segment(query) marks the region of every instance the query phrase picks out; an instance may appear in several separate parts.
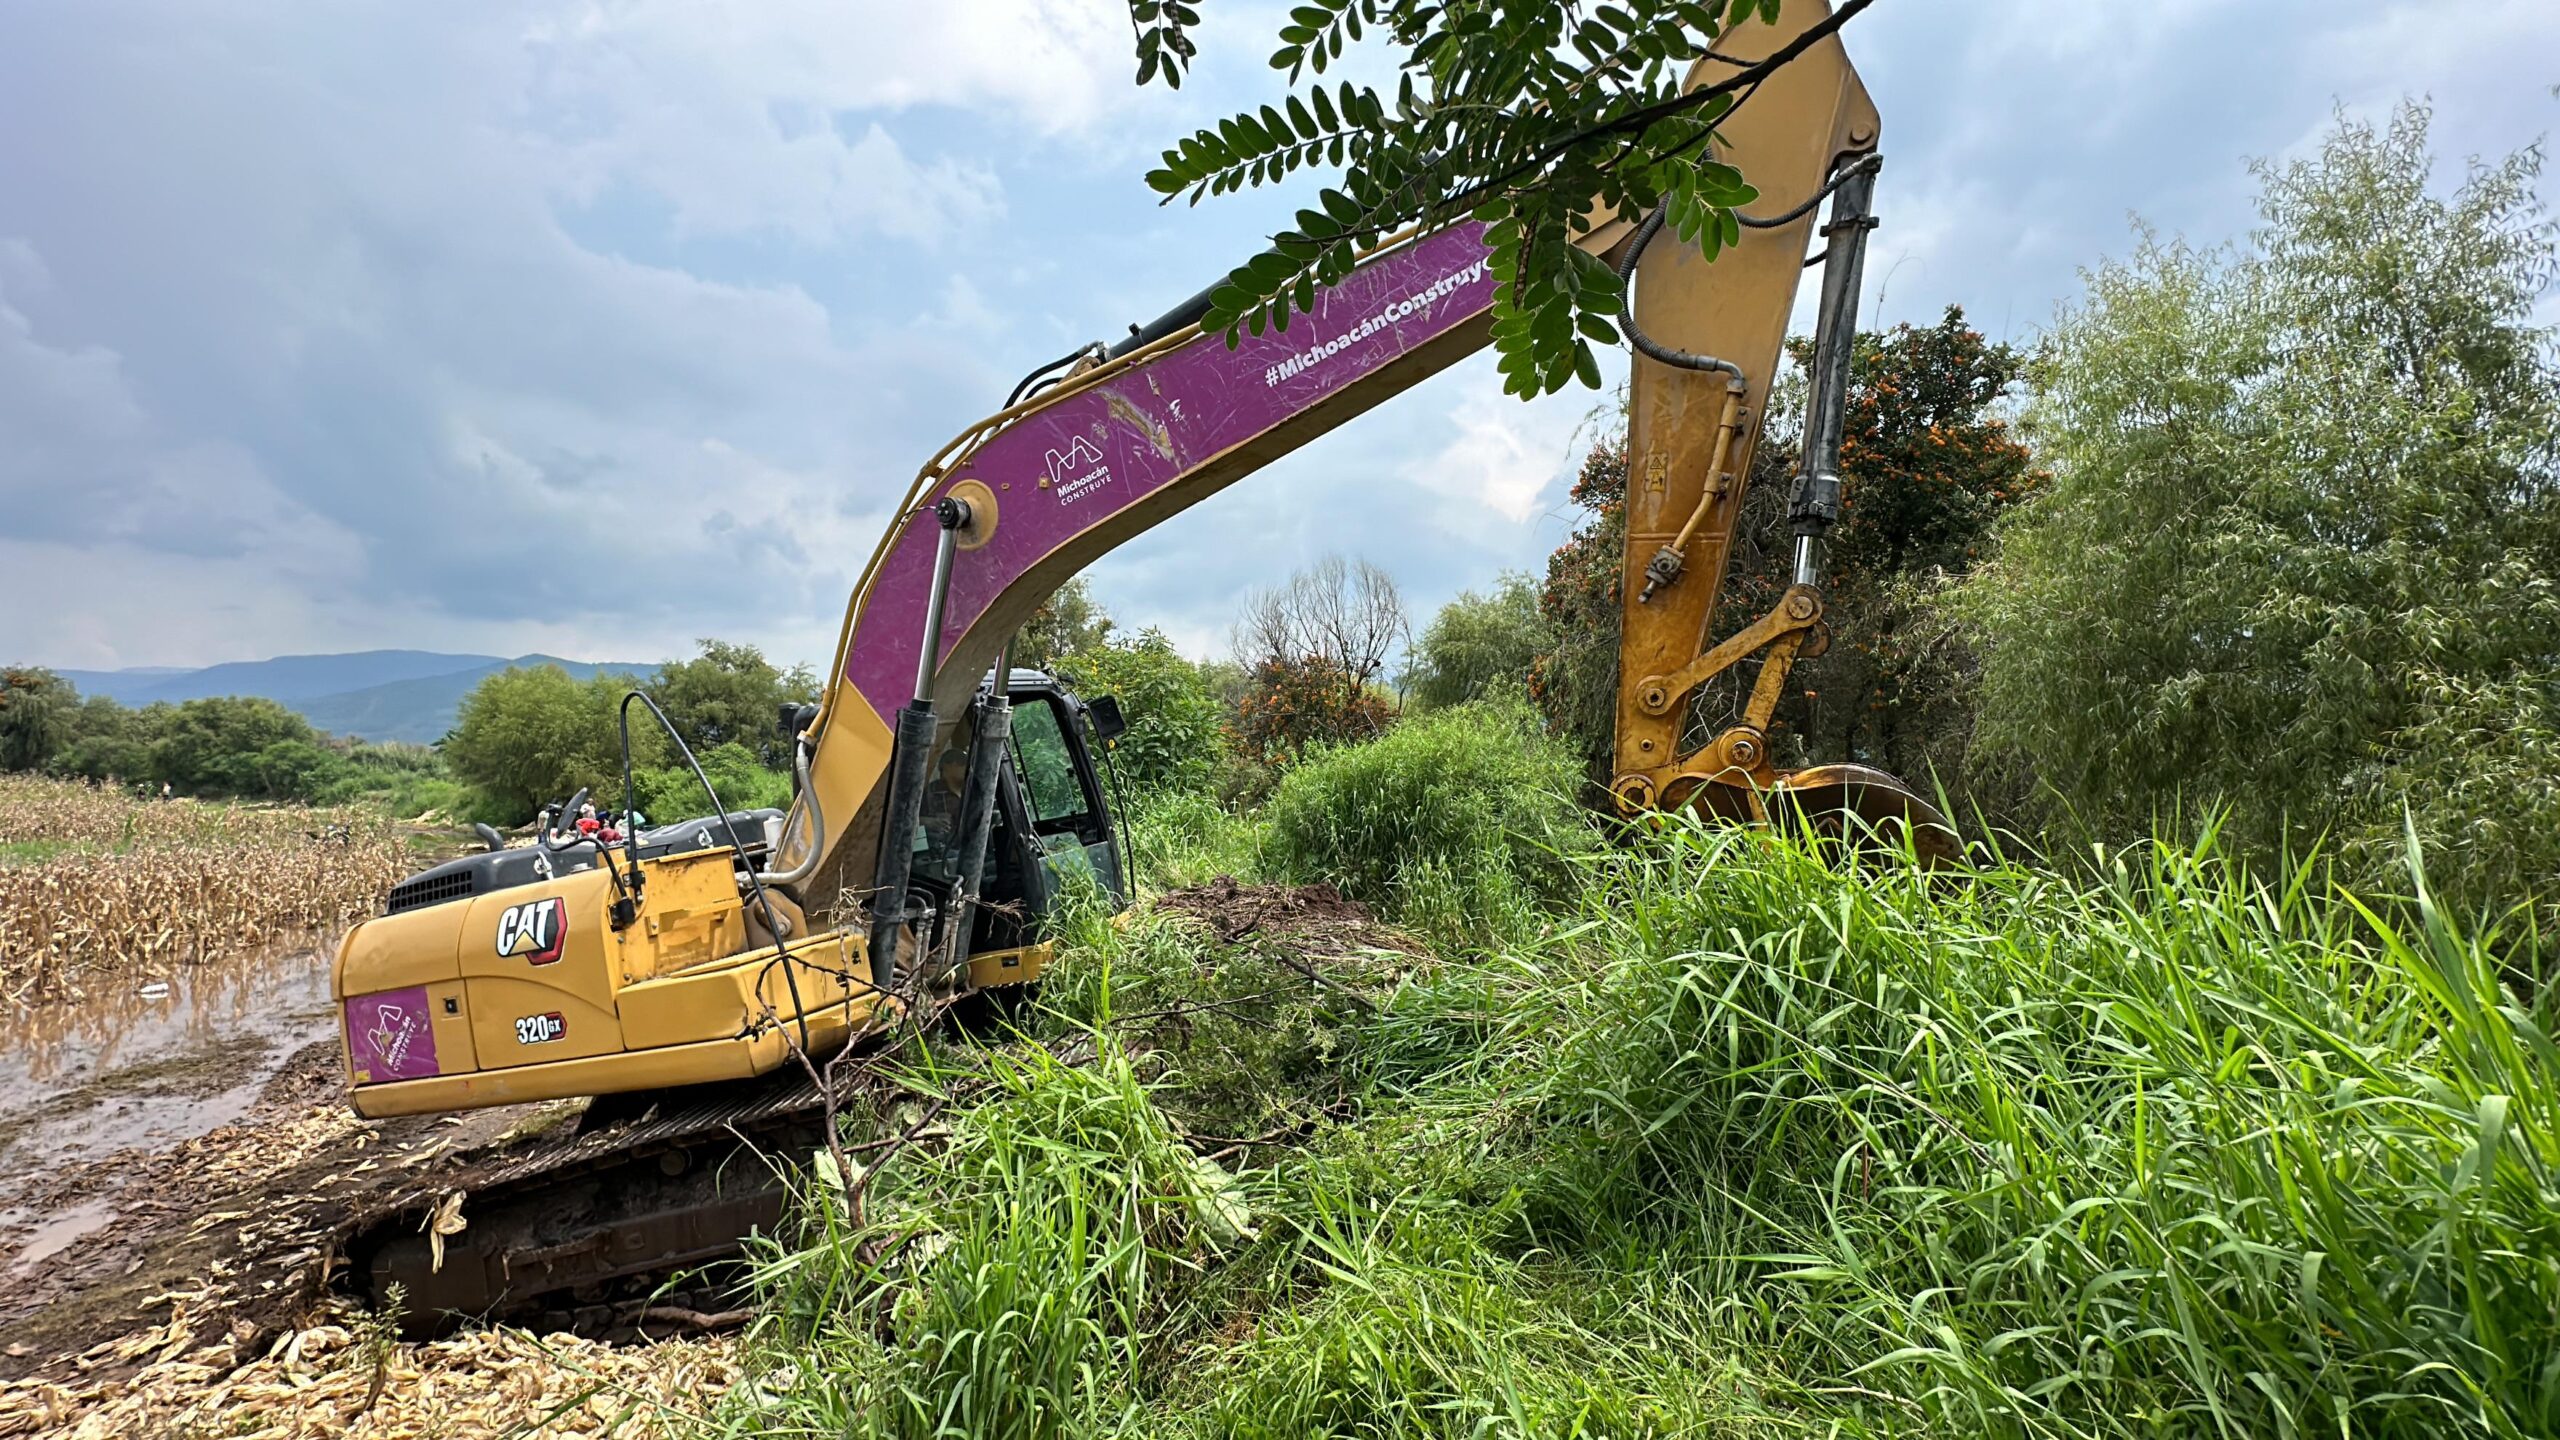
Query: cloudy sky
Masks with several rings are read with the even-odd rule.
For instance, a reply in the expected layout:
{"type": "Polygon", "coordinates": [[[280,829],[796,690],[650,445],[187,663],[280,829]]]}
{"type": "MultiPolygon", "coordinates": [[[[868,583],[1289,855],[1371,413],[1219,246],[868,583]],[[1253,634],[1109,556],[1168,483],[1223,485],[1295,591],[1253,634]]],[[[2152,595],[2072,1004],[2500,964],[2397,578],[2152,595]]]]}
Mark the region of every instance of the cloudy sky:
{"type": "MultiPolygon", "coordinates": [[[[0,0],[0,658],[96,669],[393,646],[645,661],[712,633],[823,662],[848,588],[914,467],[1037,362],[1162,310],[1247,253],[1290,206],[1275,195],[1160,209],[1139,178],[1167,139],[1272,87],[1261,61],[1285,4],[1216,0],[1203,63],[1180,95],[1131,88],[1124,0],[484,0],[0,0]]],[[[2201,240],[2239,235],[2252,215],[2244,159],[2306,146],[2338,106],[2378,114],[2404,93],[2433,97],[2444,154],[2504,154],[2560,122],[2560,10],[2547,0],[1882,0],[1847,36],[1887,122],[1869,315],[1925,320],[1957,301],[1996,336],[2029,340],[2090,261],[2125,248],[2130,215],[2201,240]]],[[[1245,593],[1330,550],[1369,555],[1398,575],[1419,613],[1507,566],[1534,568],[1573,520],[1562,498],[1592,394],[1508,402],[1482,356],[1351,424],[1103,561],[1091,577],[1114,613],[1212,651],[1245,593]]]]}

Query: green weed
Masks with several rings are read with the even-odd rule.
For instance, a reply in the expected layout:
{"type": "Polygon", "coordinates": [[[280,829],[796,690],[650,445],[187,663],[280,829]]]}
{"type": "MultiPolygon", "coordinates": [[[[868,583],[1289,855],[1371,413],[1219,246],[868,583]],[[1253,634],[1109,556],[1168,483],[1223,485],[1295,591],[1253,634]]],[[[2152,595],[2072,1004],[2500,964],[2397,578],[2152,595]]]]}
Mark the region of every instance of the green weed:
{"type": "Polygon", "coordinates": [[[1200,885],[1222,874],[1251,882],[1263,873],[1264,827],[1250,818],[1232,813],[1204,794],[1184,789],[1162,789],[1133,793],[1126,810],[1125,842],[1134,874],[1142,887],[1160,891],[1200,885]]]}
{"type": "Polygon", "coordinates": [[[1515,1243],[1562,1247],[1681,1243],[1692,1212],[1748,1215],[1748,1262],[1717,1283],[1762,1296],[1764,1319],[1744,1333],[1832,1382],[1887,1392],[1939,1430],[1968,1433],[2547,1433],[2560,1424],[2559,1054],[2547,1038],[2548,1012],[2501,989],[2498,937],[2465,937],[2423,902],[2424,931],[2409,935],[2325,888],[2312,865],[2265,886],[2238,875],[2206,843],[2126,853],[2095,886],[2016,868],[1950,880],[1903,867],[1860,871],[1748,833],[1675,823],[1659,844],[1612,862],[1581,930],[1518,983],[1511,1027],[1420,1099],[1442,1113],[1481,1113],[1492,1094],[1519,1117],[1481,1155],[1518,1197],[1515,1243]],[[1535,1054],[1516,1043],[1531,1025],[1553,1038],[1535,1054]]]}
{"type": "Polygon", "coordinates": [[[1285,968],[1162,916],[1074,917],[1050,983],[1048,1045],[986,1056],[971,1089],[941,1079],[949,1134],[882,1167],[864,1227],[826,1230],[769,1269],[768,1375],[737,1416],[821,1433],[1202,1436],[2134,1435],[2553,1435],[2560,1424],[2560,1062],[2549,995],[2509,987],[2544,972],[2529,935],[2466,932],[2424,897],[2386,909],[2336,892],[2317,863],[2253,881],[2204,842],[2134,847],[2073,878],[2006,861],[1956,876],[1676,819],[1612,852],[1573,859],[1535,929],[1504,950],[1417,967],[1349,1004],[1287,981],[1285,968]]]}
{"type": "Polygon", "coordinates": [[[737,1418],[753,1430],[896,1436],[1039,1437],[1107,1433],[1111,1400],[1130,1383],[1141,1347],[1177,1299],[1183,1279],[1250,1229],[1251,1217],[1226,1174],[1182,1146],[1126,1054],[1108,1037],[1092,1038],[1082,1064],[1036,1045],[980,1054],[982,1069],[919,1076],[919,1087],[968,1086],[972,1103],[851,1183],[821,1163],[811,1205],[824,1221],[812,1244],[768,1257],[760,1277],[777,1311],[778,1363],[737,1418]],[[846,1194],[862,1189],[865,1221],[845,1222],[846,1194]]]}

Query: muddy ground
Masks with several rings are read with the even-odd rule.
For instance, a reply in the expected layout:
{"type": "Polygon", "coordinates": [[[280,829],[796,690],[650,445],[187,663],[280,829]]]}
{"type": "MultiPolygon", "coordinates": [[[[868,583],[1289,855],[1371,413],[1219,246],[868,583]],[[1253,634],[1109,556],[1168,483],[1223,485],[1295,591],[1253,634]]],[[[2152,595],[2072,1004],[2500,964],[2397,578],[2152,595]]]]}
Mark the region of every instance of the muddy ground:
{"type": "MultiPolygon", "coordinates": [[[[271,1385],[297,1395],[360,1359],[370,1372],[422,1374],[530,1337],[486,1334],[432,1348],[361,1342],[366,1323],[330,1292],[335,1236],[359,1217],[463,1165],[527,1145],[575,1115],[575,1104],[490,1110],[457,1117],[359,1121],[346,1107],[322,956],[300,950],[189,972],[169,987],[136,988],[72,1009],[31,1012],[0,1028],[0,1433],[146,1433],[178,1410],[202,1410],[231,1388],[271,1385]]],[[[396,1413],[417,1399],[415,1385],[390,1399],[396,1413]]],[[[516,1386],[536,1398],[559,1378],[516,1386]]]]}

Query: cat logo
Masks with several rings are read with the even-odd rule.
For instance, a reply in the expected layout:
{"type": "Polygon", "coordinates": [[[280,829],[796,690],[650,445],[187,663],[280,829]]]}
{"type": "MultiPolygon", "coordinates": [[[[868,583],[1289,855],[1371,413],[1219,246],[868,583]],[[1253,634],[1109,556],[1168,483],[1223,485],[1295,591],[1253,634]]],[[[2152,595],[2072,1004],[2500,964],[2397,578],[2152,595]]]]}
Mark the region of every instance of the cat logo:
{"type": "Polygon", "coordinates": [[[560,959],[567,931],[565,898],[553,897],[507,907],[500,916],[496,938],[496,951],[501,957],[524,956],[535,966],[548,965],[560,959]]]}

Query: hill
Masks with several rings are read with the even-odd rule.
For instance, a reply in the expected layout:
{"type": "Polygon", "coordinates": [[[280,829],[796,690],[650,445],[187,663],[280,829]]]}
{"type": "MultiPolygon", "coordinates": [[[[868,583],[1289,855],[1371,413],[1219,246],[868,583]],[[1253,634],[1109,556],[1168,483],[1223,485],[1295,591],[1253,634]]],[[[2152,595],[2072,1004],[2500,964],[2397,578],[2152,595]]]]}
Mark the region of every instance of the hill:
{"type": "Polygon", "coordinates": [[[540,654],[513,657],[400,650],[379,650],[338,654],[287,656],[192,669],[149,668],[112,671],[60,671],[84,695],[105,695],[131,707],[223,695],[263,696],[287,705],[327,732],[378,741],[435,742],[452,727],[462,699],[485,678],[511,667],[556,664],[581,680],[606,670],[647,677],[659,667],[654,663],[589,663],[540,654]]]}
{"type": "Polygon", "coordinates": [[[152,667],[128,671],[59,671],[86,695],[102,694],[132,706],[226,695],[262,695],[288,704],[408,680],[451,674],[506,663],[503,657],[404,650],[375,650],[339,654],[293,655],[195,668],[152,667]]]}

